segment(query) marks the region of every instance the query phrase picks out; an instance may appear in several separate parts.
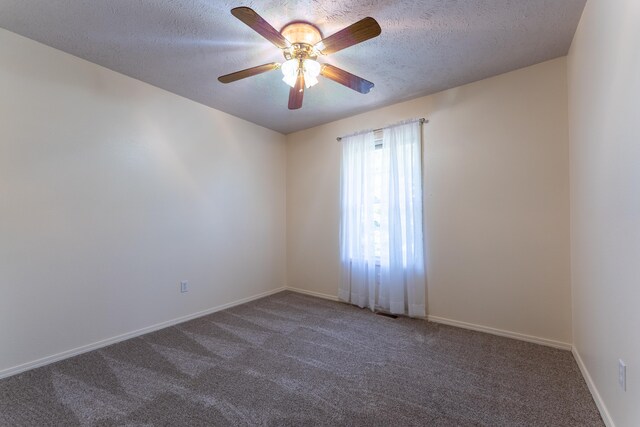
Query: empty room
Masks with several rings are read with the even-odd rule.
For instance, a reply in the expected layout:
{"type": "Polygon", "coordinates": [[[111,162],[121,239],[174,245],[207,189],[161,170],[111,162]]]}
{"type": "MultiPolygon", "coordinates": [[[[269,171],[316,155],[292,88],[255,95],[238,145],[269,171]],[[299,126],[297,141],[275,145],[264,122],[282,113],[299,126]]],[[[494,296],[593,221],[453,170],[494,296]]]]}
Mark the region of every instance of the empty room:
{"type": "Polygon", "coordinates": [[[640,2],[636,0],[360,0],[242,1],[194,0],[0,0],[0,426],[640,426],[640,2]]]}

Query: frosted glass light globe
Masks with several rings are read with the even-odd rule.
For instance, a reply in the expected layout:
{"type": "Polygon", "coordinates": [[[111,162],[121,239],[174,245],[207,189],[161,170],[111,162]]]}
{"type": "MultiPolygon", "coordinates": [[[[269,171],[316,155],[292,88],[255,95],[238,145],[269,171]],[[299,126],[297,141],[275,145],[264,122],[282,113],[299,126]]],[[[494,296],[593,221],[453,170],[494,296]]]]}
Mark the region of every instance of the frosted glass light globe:
{"type": "Polygon", "coordinates": [[[309,59],[305,59],[303,62],[303,70],[305,82],[306,87],[308,88],[318,83],[318,77],[321,71],[321,65],[317,61],[309,59]]]}
{"type": "Polygon", "coordinates": [[[281,70],[283,74],[283,81],[291,87],[295,87],[299,70],[299,59],[291,59],[281,64],[281,70]]]}

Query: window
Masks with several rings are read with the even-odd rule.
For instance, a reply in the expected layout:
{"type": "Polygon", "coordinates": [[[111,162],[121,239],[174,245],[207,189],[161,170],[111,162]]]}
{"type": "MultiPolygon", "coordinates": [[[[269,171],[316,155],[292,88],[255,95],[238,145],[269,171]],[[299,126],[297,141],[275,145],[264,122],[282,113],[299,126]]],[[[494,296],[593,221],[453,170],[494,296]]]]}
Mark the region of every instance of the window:
{"type": "Polygon", "coordinates": [[[343,149],[341,176],[341,226],[340,243],[342,272],[340,298],[358,305],[414,315],[424,312],[424,268],[422,230],[421,126],[417,121],[388,128],[378,132],[367,132],[342,139],[343,149]]]}

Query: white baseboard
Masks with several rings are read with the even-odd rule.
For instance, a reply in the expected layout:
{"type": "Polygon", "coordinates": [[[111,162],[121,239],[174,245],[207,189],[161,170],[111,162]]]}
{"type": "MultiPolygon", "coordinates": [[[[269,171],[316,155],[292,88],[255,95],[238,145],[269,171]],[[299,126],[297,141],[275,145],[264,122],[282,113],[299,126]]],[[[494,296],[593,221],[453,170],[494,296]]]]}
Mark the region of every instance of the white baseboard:
{"type": "MultiPolygon", "coordinates": [[[[426,320],[434,322],[477,331],[534,343],[552,347],[565,350],[571,350],[573,346],[569,343],[561,342],[514,332],[479,325],[435,316],[427,316],[426,320]]],[[[286,287],[286,290],[317,297],[333,301],[339,301],[337,296],[311,291],[293,287],[286,287]]]]}
{"type": "Polygon", "coordinates": [[[519,340],[543,345],[564,350],[572,350],[572,344],[539,337],[499,329],[475,324],[428,315],[427,320],[432,322],[444,324],[491,334],[519,340]]]}
{"type": "Polygon", "coordinates": [[[571,350],[573,355],[589,389],[604,422],[607,427],[616,427],[609,412],[605,404],[598,391],[596,386],[575,346],[572,346],[571,350]]]}
{"type": "Polygon", "coordinates": [[[332,295],[311,291],[293,287],[287,287],[284,289],[294,292],[298,293],[317,297],[333,301],[339,301],[338,297],[332,295]]]}
{"type": "Polygon", "coordinates": [[[66,351],[29,362],[5,369],[0,370],[0,379],[15,375],[25,371],[43,366],[65,359],[119,342],[142,335],[200,317],[258,299],[277,293],[284,291],[285,287],[275,289],[228,303],[217,306],[191,314],[163,322],[130,332],[102,340],[66,351]]]}

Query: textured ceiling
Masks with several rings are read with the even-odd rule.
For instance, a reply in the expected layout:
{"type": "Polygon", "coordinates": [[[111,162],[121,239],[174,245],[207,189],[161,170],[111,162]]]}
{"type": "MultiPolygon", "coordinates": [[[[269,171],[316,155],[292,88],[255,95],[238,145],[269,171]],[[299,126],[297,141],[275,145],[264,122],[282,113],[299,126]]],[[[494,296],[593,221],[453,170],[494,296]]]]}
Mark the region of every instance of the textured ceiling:
{"type": "Polygon", "coordinates": [[[0,27],[215,108],[283,133],[289,133],[390,104],[439,91],[565,55],[569,47],[586,0],[308,0],[230,1],[208,0],[0,0],[0,27]],[[283,59],[279,50],[230,14],[230,8],[249,5],[278,30],[292,20],[305,20],[316,23],[325,37],[366,16],[374,17],[382,26],[382,34],[376,38],[321,59],[376,83],[371,93],[363,95],[325,79],[306,92],[302,109],[291,111],[287,108],[289,89],[281,80],[281,73],[276,71],[225,85],[218,82],[216,77],[244,68],[283,59]]]}

